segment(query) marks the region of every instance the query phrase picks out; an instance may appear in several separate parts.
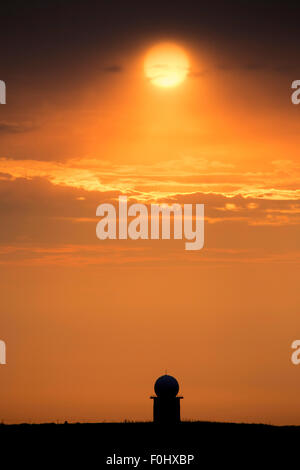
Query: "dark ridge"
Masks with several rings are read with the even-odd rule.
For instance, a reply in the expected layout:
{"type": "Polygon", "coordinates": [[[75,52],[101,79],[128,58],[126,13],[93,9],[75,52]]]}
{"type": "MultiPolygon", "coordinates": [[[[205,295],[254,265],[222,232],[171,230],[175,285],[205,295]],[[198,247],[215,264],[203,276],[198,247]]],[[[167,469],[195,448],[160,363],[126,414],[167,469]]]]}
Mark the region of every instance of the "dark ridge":
{"type": "MultiPolygon", "coordinates": [[[[98,423],[72,423],[57,424],[53,423],[39,424],[0,425],[0,434],[1,456],[8,452],[10,464],[29,464],[31,468],[44,468],[45,461],[55,469],[64,466],[81,465],[85,468],[112,468],[106,464],[108,458],[115,456],[136,456],[141,458],[138,468],[158,466],[154,463],[150,464],[151,455],[193,455],[194,459],[190,464],[200,468],[204,462],[209,461],[209,466],[202,467],[208,469],[226,465],[230,468],[243,468],[246,464],[252,468],[271,468],[271,464],[284,462],[283,468],[288,468],[288,461],[296,463],[295,456],[299,449],[300,437],[300,426],[276,426],[261,424],[246,424],[191,421],[186,421],[170,426],[164,426],[148,422],[98,423]],[[41,461],[40,452],[44,456],[41,461]]],[[[122,464],[127,468],[135,468],[127,464],[122,464]]]]}

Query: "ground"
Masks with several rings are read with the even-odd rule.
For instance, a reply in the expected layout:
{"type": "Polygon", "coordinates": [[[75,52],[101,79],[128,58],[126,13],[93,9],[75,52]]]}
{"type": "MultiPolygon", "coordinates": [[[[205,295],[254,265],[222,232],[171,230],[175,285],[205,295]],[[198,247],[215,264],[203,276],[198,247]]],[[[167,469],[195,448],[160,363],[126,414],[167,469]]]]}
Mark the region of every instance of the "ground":
{"type": "MultiPolygon", "coordinates": [[[[194,456],[189,465],[205,468],[225,467],[234,468],[270,468],[274,465],[284,468],[297,464],[296,458],[300,441],[300,427],[278,427],[265,425],[198,422],[184,422],[171,426],[162,426],[152,423],[47,424],[37,425],[0,425],[1,455],[4,459],[4,453],[8,454],[10,462],[43,469],[47,463],[52,468],[60,468],[76,464],[84,468],[112,468],[111,462],[122,462],[118,467],[134,468],[130,460],[123,457],[140,457],[138,467],[143,468],[168,465],[178,465],[177,461],[180,457],[175,458],[170,456],[194,456]],[[160,464],[160,457],[151,464],[151,455],[163,455],[167,457],[165,464],[160,464]]],[[[185,457],[181,457],[181,466],[185,461],[185,457]]]]}

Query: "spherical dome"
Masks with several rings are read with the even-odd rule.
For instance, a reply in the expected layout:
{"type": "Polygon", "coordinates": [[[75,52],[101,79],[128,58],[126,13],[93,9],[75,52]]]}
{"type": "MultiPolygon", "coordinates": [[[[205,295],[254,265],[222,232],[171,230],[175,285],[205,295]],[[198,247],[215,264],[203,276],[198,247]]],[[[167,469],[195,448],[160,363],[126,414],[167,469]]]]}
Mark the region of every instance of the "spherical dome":
{"type": "Polygon", "coordinates": [[[173,377],[169,375],[163,375],[156,380],[154,387],[155,392],[158,397],[174,397],[178,394],[179,390],[179,385],[176,379],[173,377]]]}

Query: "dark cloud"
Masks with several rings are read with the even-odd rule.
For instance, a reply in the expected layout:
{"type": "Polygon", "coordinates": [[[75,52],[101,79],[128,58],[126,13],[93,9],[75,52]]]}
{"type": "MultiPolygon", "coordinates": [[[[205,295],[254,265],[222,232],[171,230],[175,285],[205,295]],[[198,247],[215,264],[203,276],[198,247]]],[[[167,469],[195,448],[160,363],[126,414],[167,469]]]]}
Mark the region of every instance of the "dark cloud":
{"type": "Polygon", "coordinates": [[[107,66],[103,68],[104,72],[109,73],[118,73],[122,72],[123,68],[119,65],[115,64],[113,65],[107,66]]]}
{"type": "Polygon", "coordinates": [[[209,71],[209,70],[198,71],[194,70],[190,70],[188,74],[191,77],[196,78],[205,76],[209,71]]]}
{"type": "Polygon", "coordinates": [[[12,5],[3,5],[1,9],[2,25],[0,33],[0,41],[5,44],[6,54],[1,59],[2,70],[6,70],[5,63],[10,63],[11,67],[17,68],[18,64],[27,69],[31,62],[41,62],[45,68],[52,68],[52,61],[57,60],[62,68],[67,58],[67,63],[78,60],[83,66],[86,56],[92,54],[101,54],[116,49],[121,53],[125,45],[138,46],[144,40],[149,41],[158,36],[187,39],[197,43],[207,40],[212,47],[222,45],[226,50],[228,41],[230,46],[247,54],[247,48],[254,48],[257,55],[261,55],[271,49],[279,56],[288,55],[295,58],[300,34],[298,24],[300,5],[291,1],[282,2],[276,1],[239,1],[227,0],[211,2],[180,1],[164,2],[113,1],[109,2],[102,1],[80,0],[72,2],[66,0],[37,2],[32,0],[27,2],[8,2],[12,5]]]}
{"type": "Polygon", "coordinates": [[[239,69],[242,70],[248,70],[250,71],[255,70],[253,71],[265,69],[267,67],[265,63],[260,63],[262,62],[258,63],[249,63],[237,65],[237,63],[235,66],[231,64],[221,64],[216,67],[219,69],[225,71],[230,71],[239,69]]]}
{"type": "MultiPolygon", "coordinates": [[[[244,69],[254,71],[267,67],[279,75],[288,73],[287,67],[297,66],[298,48],[300,33],[298,22],[300,6],[293,2],[263,1],[237,1],[227,0],[211,2],[180,1],[164,2],[138,2],[77,0],[72,2],[59,0],[39,2],[31,0],[27,2],[12,1],[1,6],[1,18],[0,43],[5,45],[1,58],[1,79],[5,79],[10,92],[10,104],[16,108],[22,106],[28,110],[38,102],[51,103],[69,99],[72,90],[78,92],[82,85],[98,74],[117,74],[123,71],[120,63],[125,64],[126,58],[146,47],[159,39],[168,39],[181,41],[210,57],[210,67],[214,68],[221,63],[224,70],[244,69]]],[[[191,76],[200,77],[206,72],[197,69],[190,72],[191,76]]]]}
{"type": "Polygon", "coordinates": [[[36,129],[36,127],[29,123],[22,124],[6,122],[0,122],[0,134],[17,134],[27,132],[29,132],[35,129],[36,129]]]}
{"type": "Polygon", "coordinates": [[[7,173],[0,172],[0,180],[5,180],[5,181],[9,180],[13,180],[13,179],[12,175],[11,175],[7,173]]]}

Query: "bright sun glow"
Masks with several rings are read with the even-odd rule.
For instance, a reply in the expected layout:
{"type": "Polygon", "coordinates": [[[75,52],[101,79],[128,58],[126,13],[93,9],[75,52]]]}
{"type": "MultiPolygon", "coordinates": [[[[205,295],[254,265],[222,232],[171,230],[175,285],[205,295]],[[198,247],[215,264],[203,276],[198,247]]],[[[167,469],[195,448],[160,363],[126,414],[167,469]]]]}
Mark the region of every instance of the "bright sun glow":
{"type": "Polygon", "coordinates": [[[189,70],[189,63],[188,58],[184,50],[175,44],[169,43],[162,43],[153,47],[148,53],[145,59],[144,66],[146,77],[155,85],[163,87],[173,87],[178,85],[185,80],[189,70]]]}

